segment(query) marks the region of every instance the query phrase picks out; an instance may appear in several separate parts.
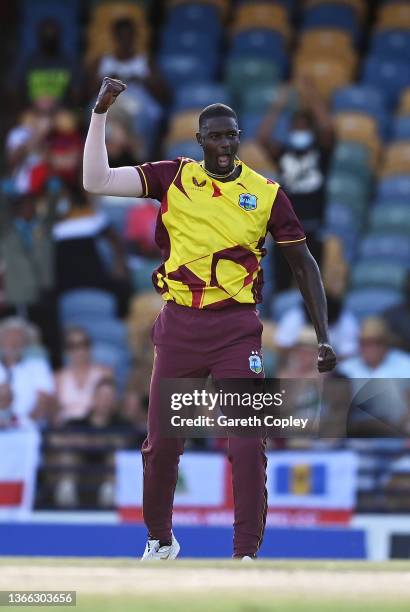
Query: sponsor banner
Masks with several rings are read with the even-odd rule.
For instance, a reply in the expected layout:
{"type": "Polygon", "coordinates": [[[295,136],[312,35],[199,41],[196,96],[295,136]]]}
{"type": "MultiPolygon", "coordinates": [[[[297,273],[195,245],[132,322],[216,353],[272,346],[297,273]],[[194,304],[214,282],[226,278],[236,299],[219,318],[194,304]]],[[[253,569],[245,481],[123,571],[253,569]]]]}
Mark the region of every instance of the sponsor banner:
{"type": "Polygon", "coordinates": [[[0,430],[0,520],[26,518],[31,511],[33,506],[37,468],[39,464],[40,435],[36,430],[28,429],[0,430]]]}
{"type": "MultiPolygon", "coordinates": [[[[355,503],[357,461],[354,453],[342,451],[328,452],[304,452],[282,451],[268,454],[267,477],[268,500],[267,525],[295,525],[306,526],[340,524],[347,524],[350,520],[355,503]]],[[[230,463],[223,454],[195,453],[186,453],[181,458],[178,484],[176,489],[173,517],[174,525],[233,525],[233,505],[230,463]]],[[[143,472],[140,454],[132,451],[119,451],[117,455],[117,505],[120,519],[127,522],[142,522],[142,484],[143,472]]]]}

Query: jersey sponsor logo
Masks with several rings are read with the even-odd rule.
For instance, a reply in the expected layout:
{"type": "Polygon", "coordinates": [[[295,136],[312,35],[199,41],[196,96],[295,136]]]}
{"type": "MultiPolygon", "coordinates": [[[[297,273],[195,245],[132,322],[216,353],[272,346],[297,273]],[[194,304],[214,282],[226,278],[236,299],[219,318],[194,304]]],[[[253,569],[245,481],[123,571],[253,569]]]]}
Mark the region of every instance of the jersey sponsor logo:
{"type": "Polygon", "coordinates": [[[195,186],[199,188],[201,188],[205,187],[206,183],[206,179],[200,182],[198,180],[196,177],[192,177],[192,181],[195,186]]]}
{"type": "Polygon", "coordinates": [[[248,359],[249,359],[249,364],[250,370],[257,374],[258,374],[263,371],[263,366],[261,357],[258,353],[257,351],[252,351],[251,354],[248,359]]]}
{"type": "Polygon", "coordinates": [[[251,211],[256,209],[257,207],[257,196],[247,193],[245,194],[241,194],[239,197],[239,206],[245,210],[246,211],[251,211]]]}

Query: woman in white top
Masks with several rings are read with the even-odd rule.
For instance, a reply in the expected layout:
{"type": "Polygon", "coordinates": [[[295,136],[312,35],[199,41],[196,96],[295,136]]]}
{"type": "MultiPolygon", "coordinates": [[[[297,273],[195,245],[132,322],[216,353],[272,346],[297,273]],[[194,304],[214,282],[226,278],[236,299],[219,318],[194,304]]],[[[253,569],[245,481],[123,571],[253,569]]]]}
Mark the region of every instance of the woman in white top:
{"type": "Polygon", "coordinates": [[[87,416],[90,410],[96,386],[101,379],[107,377],[113,377],[113,373],[108,367],[92,362],[90,338],[84,330],[75,326],[66,331],[65,344],[68,360],[67,366],[56,374],[56,390],[59,407],[56,424],[60,425],[72,420],[82,419],[87,416]]]}

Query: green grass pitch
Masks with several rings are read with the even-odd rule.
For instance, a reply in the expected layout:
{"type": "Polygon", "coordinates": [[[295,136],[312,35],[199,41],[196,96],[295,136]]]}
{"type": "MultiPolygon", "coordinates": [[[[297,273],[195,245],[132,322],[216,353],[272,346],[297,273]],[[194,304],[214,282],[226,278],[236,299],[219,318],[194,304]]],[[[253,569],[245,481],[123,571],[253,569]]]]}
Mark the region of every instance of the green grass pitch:
{"type": "MultiPolygon", "coordinates": [[[[46,607],[48,611],[69,610],[80,612],[278,612],[362,612],[367,609],[376,612],[408,612],[410,608],[410,561],[391,561],[383,563],[332,561],[276,561],[264,560],[246,563],[228,560],[183,560],[142,564],[137,560],[128,559],[32,558],[14,558],[0,557],[0,590],[77,590],[77,607],[46,607]]],[[[16,609],[1,606],[0,611],[16,609]]]]}

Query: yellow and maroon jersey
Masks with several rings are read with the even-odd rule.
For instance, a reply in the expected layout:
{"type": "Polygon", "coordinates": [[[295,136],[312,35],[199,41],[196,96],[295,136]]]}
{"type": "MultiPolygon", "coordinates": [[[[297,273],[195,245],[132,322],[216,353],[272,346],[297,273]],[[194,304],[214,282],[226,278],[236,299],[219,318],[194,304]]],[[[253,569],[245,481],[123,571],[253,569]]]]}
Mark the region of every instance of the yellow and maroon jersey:
{"type": "Polygon", "coordinates": [[[266,233],[270,231],[278,245],[285,245],[305,240],[304,232],[286,195],[278,184],[260,175],[241,162],[241,173],[237,179],[227,182],[219,181],[208,176],[199,163],[187,158],[181,158],[173,161],[163,161],[143,164],[137,167],[144,189],[144,197],[151,197],[161,201],[156,228],[156,241],[161,250],[164,262],[153,274],[153,284],[165,300],[196,308],[219,308],[236,303],[257,303],[261,301],[263,275],[260,263],[266,251],[263,247],[266,233]]]}

